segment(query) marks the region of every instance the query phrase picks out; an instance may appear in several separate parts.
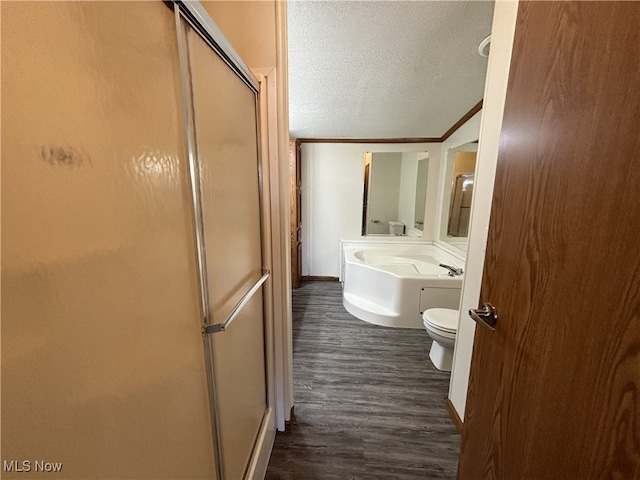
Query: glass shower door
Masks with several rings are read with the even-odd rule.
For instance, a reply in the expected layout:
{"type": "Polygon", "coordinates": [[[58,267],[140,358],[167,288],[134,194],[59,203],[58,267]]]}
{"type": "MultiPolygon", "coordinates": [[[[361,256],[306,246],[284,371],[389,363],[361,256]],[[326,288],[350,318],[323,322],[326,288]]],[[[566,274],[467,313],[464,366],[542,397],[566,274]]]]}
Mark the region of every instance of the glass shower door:
{"type": "Polygon", "coordinates": [[[115,479],[211,479],[214,473],[205,362],[203,354],[190,194],[180,91],[180,72],[173,11],[159,2],[0,2],[2,28],[2,176],[2,306],[1,446],[4,478],[115,479]],[[24,460],[59,464],[60,472],[22,471],[24,460]]]}
{"type": "Polygon", "coordinates": [[[266,395],[262,283],[264,279],[262,268],[259,167],[258,159],[257,94],[186,21],[181,20],[183,59],[188,64],[187,93],[191,111],[195,188],[197,197],[203,276],[202,288],[205,299],[206,323],[210,332],[206,340],[211,362],[215,419],[222,479],[240,479],[244,475],[267,408],[266,395]],[[227,323],[231,317],[234,322],[223,329],[212,326],[227,323]]]}

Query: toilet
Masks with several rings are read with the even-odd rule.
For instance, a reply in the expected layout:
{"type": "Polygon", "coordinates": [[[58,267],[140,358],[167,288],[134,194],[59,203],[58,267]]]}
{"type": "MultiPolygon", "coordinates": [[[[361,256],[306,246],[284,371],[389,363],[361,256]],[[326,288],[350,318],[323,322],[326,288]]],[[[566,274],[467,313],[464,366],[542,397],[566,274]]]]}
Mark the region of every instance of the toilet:
{"type": "Polygon", "coordinates": [[[405,226],[405,224],[401,222],[395,221],[389,221],[389,233],[393,235],[399,236],[404,234],[405,226]]]}
{"type": "Polygon", "coordinates": [[[432,362],[437,369],[443,371],[451,371],[453,356],[453,351],[457,330],[459,312],[458,310],[443,308],[435,308],[426,310],[423,314],[423,323],[429,335],[433,340],[429,356],[432,362]]]}

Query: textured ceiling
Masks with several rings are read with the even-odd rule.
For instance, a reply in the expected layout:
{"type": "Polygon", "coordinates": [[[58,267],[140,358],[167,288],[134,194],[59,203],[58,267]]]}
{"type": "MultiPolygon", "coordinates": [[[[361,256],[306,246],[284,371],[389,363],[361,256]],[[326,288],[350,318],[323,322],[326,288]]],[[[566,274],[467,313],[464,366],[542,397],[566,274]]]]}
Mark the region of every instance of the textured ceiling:
{"type": "Polygon", "coordinates": [[[490,33],[494,2],[476,1],[323,1],[289,0],[288,5],[290,134],[296,138],[368,138],[440,137],[467,112],[482,99],[487,60],[477,54],[478,45],[490,33]]]}

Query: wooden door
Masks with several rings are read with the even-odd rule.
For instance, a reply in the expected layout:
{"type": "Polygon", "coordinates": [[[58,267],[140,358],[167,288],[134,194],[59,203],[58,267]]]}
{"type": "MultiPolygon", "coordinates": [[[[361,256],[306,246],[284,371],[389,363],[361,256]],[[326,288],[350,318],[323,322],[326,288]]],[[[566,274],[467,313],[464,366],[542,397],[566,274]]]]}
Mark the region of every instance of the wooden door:
{"type": "Polygon", "coordinates": [[[640,9],[635,2],[533,2],[520,2],[508,86],[480,303],[491,302],[499,311],[495,333],[477,327],[459,465],[459,479],[565,479],[640,478],[640,173],[638,153],[640,149],[640,9]]]}
{"type": "Polygon", "coordinates": [[[291,268],[292,288],[298,288],[301,280],[302,255],[301,232],[302,228],[301,221],[302,214],[301,203],[301,144],[299,140],[295,139],[290,139],[289,146],[289,156],[290,174],[291,194],[290,198],[291,204],[291,215],[290,219],[291,227],[291,268]]]}

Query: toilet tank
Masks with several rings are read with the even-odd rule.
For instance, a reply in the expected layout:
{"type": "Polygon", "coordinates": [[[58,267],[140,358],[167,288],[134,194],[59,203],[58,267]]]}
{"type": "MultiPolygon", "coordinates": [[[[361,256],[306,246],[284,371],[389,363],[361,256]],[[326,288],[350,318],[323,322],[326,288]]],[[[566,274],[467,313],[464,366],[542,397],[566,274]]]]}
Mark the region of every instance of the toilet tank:
{"type": "Polygon", "coordinates": [[[396,221],[390,221],[389,224],[389,233],[395,235],[400,235],[404,234],[404,227],[405,227],[404,223],[396,221]]]}

